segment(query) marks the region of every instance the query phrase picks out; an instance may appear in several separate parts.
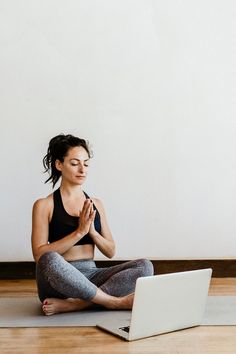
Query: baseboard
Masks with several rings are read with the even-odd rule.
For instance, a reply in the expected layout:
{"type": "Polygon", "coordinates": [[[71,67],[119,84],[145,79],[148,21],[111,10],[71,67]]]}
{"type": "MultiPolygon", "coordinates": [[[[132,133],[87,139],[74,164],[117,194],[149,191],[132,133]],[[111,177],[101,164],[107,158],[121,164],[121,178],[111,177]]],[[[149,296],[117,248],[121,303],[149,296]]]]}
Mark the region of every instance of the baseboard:
{"type": "MultiPolygon", "coordinates": [[[[182,271],[192,270],[206,268],[213,268],[213,277],[217,277],[221,278],[226,277],[236,277],[236,260],[226,260],[219,260],[151,260],[154,266],[154,270],[155,274],[161,274],[182,271]]],[[[7,279],[35,279],[35,262],[0,262],[0,280],[7,279]]],[[[97,267],[107,267],[125,262],[123,261],[107,260],[109,261],[96,261],[97,267]]]]}

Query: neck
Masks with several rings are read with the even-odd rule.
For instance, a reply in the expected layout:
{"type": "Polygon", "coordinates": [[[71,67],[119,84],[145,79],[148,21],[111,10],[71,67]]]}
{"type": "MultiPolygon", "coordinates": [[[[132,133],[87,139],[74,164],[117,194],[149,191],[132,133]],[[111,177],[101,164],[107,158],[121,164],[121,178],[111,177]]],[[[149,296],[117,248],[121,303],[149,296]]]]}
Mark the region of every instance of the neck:
{"type": "Polygon", "coordinates": [[[73,195],[74,197],[79,196],[83,193],[82,186],[80,185],[73,185],[69,184],[64,181],[62,181],[60,187],[60,191],[65,195],[69,196],[73,195]]]}

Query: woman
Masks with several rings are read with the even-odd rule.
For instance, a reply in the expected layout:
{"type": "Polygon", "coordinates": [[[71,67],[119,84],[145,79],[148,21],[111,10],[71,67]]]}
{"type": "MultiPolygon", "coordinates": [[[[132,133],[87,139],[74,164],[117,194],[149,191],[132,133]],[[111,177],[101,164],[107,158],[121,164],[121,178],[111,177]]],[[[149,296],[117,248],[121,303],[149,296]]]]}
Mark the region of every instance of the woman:
{"type": "Polygon", "coordinates": [[[32,249],[34,258],[36,262],[36,275],[39,297],[42,303],[42,308],[45,315],[52,315],[56,313],[81,310],[94,304],[110,309],[131,309],[133,302],[133,294],[137,277],[153,275],[153,267],[151,262],[144,259],[132,261],[108,268],[97,268],[93,260],[95,245],[107,258],[112,258],[115,253],[115,244],[110,231],[102,202],[96,198],[91,198],[81,189],[87,175],[91,154],[87,142],[83,139],[70,135],[61,134],[51,139],[47,153],[43,160],[45,169],[50,175],[46,182],[51,181],[54,187],[58,180],[61,179],[60,187],[47,197],[37,200],[33,207],[32,234],[32,249]]]}

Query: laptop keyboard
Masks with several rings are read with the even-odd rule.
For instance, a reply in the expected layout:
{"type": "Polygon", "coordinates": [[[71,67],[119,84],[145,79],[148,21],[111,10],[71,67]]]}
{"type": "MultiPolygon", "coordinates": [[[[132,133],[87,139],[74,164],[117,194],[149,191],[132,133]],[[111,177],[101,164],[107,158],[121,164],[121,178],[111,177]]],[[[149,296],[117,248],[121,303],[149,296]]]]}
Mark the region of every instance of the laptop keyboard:
{"type": "Polygon", "coordinates": [[[122,327],[118,328],[120,329],[128,333],[129,333],[130,327],[131,326],[124,326],[126,327],[122,327]]]}

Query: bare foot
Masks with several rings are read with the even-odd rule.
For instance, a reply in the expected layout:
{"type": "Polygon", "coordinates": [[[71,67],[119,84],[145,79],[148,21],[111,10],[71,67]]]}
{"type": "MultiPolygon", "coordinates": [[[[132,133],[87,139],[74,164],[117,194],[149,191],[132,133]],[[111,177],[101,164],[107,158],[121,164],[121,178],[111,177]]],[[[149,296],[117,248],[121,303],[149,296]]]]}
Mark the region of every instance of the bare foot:
{"type": "Polygon", "coordinates": [[[132,309],[133,305],[134,297],[134,293],[128,295],[127,296],[115,298],[115,301],[114,301],[104,306],[109,309],[121,310],[128,310],[132,309]]]}
{"type": "Polygon", "coordinates": [[[76,311],[84,309],[92,305],[90,304],[92,303],[79,299],[70,298],[66,299],[48,298],[43,301],[42,311],[43,309],[44,314],[48,316],[51,315],[59,313],[76,311]]]}
{"type": "Polygon", "coordinates": [[[128,295],[124,297],[123,296],[122,303],[122,309],[132,309],[133,305],[134,297],[134,293],[128,295]]]}

